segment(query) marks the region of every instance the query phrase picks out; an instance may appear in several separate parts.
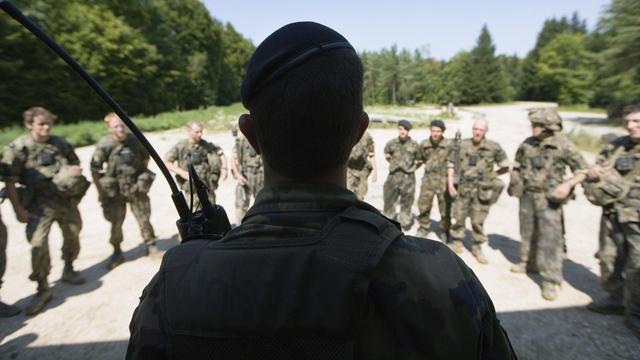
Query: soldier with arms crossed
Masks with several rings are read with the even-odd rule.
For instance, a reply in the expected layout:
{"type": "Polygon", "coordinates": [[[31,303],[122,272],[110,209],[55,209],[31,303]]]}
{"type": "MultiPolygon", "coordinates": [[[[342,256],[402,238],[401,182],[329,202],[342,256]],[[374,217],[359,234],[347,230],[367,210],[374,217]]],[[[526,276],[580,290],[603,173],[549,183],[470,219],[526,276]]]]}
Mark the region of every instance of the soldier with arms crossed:
{"type": "Polygon", "coordinates": [[[107,265],[107,269],[113,269],[125,260],[121,248],[123,237],[122,227],[126,213],[127,202],[138,223],[144,243],[146,254],[157,253],[154,230],[150,222],[151,208],[148,193],[155,177],[154,173],[147,169],[149,155],[140,142],[131,134],[127,130],[126,126],[115,113],[108,113],[104,119],[110,133],[102,138],[97,144],[91,162],[91,170],[93,179],[97,189],[104,216],[111,224],[110,242],[114,248],[114,252],[107,265]]]}
{"type": "Polygon", "coordinates": [[[239,226],[228,232],[220,241],[191,240],[168,251],[157,275],[149,283],[133,316],[127,359],[159,358],[330,359],[462,359],[474,358],[515,359],[508,338],[498,322],[491,300],[471,270],[442,243],[403,235],[397,223],[388,220],[345,187],[348,155],[368,126],[368,115],[363,112],[362,95],[363,69],[357,53],[344,37],[329,28],[313,22],[291,23],[269,36],[253,53],[242,88],[242,101],[250,113],[241,115],[238,126],[263,159],[265,170],[265,186],[239,226]]]}

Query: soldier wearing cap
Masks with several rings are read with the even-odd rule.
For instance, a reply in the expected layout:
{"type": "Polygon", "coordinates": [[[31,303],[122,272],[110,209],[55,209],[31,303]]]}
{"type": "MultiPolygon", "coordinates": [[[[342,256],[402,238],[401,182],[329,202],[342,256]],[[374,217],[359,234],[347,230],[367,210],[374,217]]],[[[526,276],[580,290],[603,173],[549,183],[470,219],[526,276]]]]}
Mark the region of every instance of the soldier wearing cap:
{"type": "Polygon", "coordinates": [[[383,190],[384,208],[384,212],[385,216],[397,220],[405,230],[410,229],[413,223],[413,216],[411,212],[415,195],[415,172],[420,166],[422,162],[418,143],[409,136],[412,125],[409,121],[403,119],[398,122],[398,137],[391,139],[386,145],[384,149],[385,158],[389,163],[389,174],[384,184],[383,190]],[[401,210],[397,212],[398,204],[401,210]]]}
{"type": "Polygon", "coordinates": [[[507,337],[497,319],[490,298],[469,268],[442,243],[403,235],[398,226],[346,188],[347,157],[369,124],[362,102],[363,67],[355,50],[338,32],[313,22],[292,23],[276,31],[257,47],[250,60],[241,93],[248,114],[241,115],[238,126],[256,151],[263,156],[265,186],[241,223],[219,241],[193,240],[168,250],[158,273],[145,289],[131,323],[131,336],[127,352],[128,359],[164,358],[187,359],[235,358],[322,359],[412,359],[425,358],[458,359],[478,358],[515,359],[507,337]]]}
{"type": "Polygon", "coordinates": [[[107,264],[107,269],[112,269],[125,261],[121,248],[123,237],[122,227],[126,213],[126,205],[128,204],[138,223],[144,243],[145,251],[147,255],[158,252],[155,243],[155,232],[150,222],[151,208],[148,193],[155,177],[154,173],[147,169],[149,158],[149,154],[139,141],[131,134],[127,130],[125,125],[116,113],[108,113],[104,119],[110,133],[102,138],[97,144],[91,160],[91,170],[105,218],[111,223],[110,242],[115,249],[107,264]]]}
{"type": "Polygon", "coordinates": [[[10,143],[3,153],[3,162],[10,165],[10,174],[6,182],[7,194],[14,208],[18,221],[27,223],[26,230],[27,239],[32,247],[32,272],[29,278],[37,283],[37,293],[25,310],[26,315],[34,315],[41,311],[53,296],[48,281],[51,264],[49,253],[48,236],[53,223],[57,222],[62,232],[62,257],[65,263],[61,280],[74,285],[82,284],[86,281],[72,266],[80,251],[79,234],[82,227],[82,220],[77,206],[90,184],[81,173],[80,162],[72,146],[64,138],[50,135],[56,116],[43,107],[32,107],[23,113],[24,125],[30,132],[10,143]],[[14,184],[18,182],[23,185],[20,197],[14,184]]]}
{"type": "Polygon", "coordinates": [[[368,189],[368,178],[372,174],[372,182],[377,182],[377,168],[374,143],[373,139],[369,132],[365,133],[358,143],[354,146],[350,154],[347,164],[347,188],[355,193],[359,200],[364,200],[368,189]]]}
{"type": "Polygon", "coordinates": [[[445,125],[442,120],[433,120],[430,125],[430,138],[423,140],[420,144],[420,153],[424,166],[424,174],[422,179],[418,204],[419,214],[417,219],[420,226],[417,235],[420,236],[426,236],[429,231],[430,225],[430,214],[434,198],[437,198],[440,215],[440,224],[444,237],[449,240],[450,213],[451,199],[447,190],[447,159],[450,149],[450,140],[444,138],[445,125]]]}
{"type": "Polygon", "coordinates": [[[507,157],[501,146],[496,142],[490,140],[485,137],[488,130],[488,121],[484,118],[479,118],[474,121],[472,130],[473,134],[472,138],[462,140],[457,151],[450,151],[448,161],[448,190],[454,200],[452,205],[451,234],[452,241],[450,245],[456,253],[461,253],[463,249],[463,240],[465,236],[465,222],[467,217],[471,219],[473,244],[471,251],[478,262],[484,264],[489,263],[483,252],[482,246],[487,240],[483,227],[490,208],[497,200],[505,185],[496,177],[509,171],[509,165],[507,157]]]}
{"type": "MultiPolygon", "coordinates": [[[[166,154],[164,160],[167,167],[176,174],[176,179],[184,192],[189,203],[191,196],[189,181],[188,165],[192,165],[201,179],[208,188],[209,201],[215,205],[215,190],[217,189],[219,180],[225,181],[227,177],[227,163],[225,155],[222,149],[216,145],[203,139],[202,140],[203,128],[203,124],[198,121],[190,121],[187,125],[187,130],[188,138],[180,141],[169,150],[166,154]]],[[[199,206],[198,198],[193,194],[194,209],[199,206]]]]}
{"type": "Polygon", "coordinates": [[[600,246],[597,255],[600,262],[602,287],[608,292],[607,297],[593,301],[586,307],[592,311],[608,314],[625,314],[625,323],[636,337],[640,338],[640,104],[629,106],[622,111],[625,125],[629,135],[620,137],[605,145],[596,162],[589,172],[589,178],[594,181],[585,184],[585,192],[589,201],[603,208],[600,231],[600,246]]]}
{"type": "Polygon", "coordinates": [[[240,223],[249,206],[252,198],[255,200],[256,195],[264,187],[264,170],[261,157],[250,144],[244,136],[237,139],[234,147],[232,165],[231,169],[233,176],[238,182],[236,189],[236,199],[235,203],[236,211],[236,222],[240,223]]]}
{"type": "Polygon", "coordinates": [[[542,108],[529,111],[529,117],[533,134],[521,144],[516,153],[508,193],[520,199],[519,219],[521,240],[519,255],[520,261],[511,268],[512,272],[520,273],[529,272],[540,272],[543,279],[542,288],[542,298],[551,301],[556,300],[558,290],[563,280],[562,267],[564,256],[564,229],[562,207],[568,200],[573,188],[586,178],[587,164],[582,156],[571,142],[560,134],[562,127],[561,118],[554,109],[542,108]],[[564,176],[567,166],[575,175],[570,179],[565,181],[564,176]]]}

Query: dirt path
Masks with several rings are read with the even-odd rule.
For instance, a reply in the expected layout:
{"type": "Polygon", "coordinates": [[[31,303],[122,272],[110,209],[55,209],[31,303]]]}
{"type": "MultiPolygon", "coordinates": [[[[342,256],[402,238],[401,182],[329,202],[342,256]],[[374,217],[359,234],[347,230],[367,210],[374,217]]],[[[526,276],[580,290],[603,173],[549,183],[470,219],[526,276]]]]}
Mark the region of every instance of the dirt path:
{"type": "MultiPolygon", "coordinates": [[[[467,251],[461,256],[475,271],[492,297],[500,318],[521,359],[640,359],[640,344],[622,324],[622,317],[596,315],[583,309],[593,296],[604,295],[598,284],[598,264],[593,255],[597,249],[597,234],[600,210],[589,204],[579,190],[578,198],[566,207],[566,224],[568,255],[564,265],[565,281],[557,301],[550,303],[540,297],[539,278],[509,273],[510,264],[516,259],[519,238],[517,212],[518,202],[504,194],[492,209],[486,223],[489,245],[486,252],[491,264],[479,266],[467,251]]],[[[32,318],[21,315],[8,319],[0,319],[0,359],[123,359],[128,337],[128,324],[142,289],[158,268],[161,260],[143,257],[139,232],[132,216],[128,216],[124,225],[126,237],[123,245],[128,261],[109,273],[104,267],[112,249],[108,243],[108,223],[103,219],[93,186],[80,206],[84,222],[81,238],[82,250],[76,265],[90,281],[77,287],[57,282],[62,269],[60,257],[61,235],[55,226],[50,239],[53,267],[50,278],[54,282],[54,298],[44,313],[32,318]]],[[[30,250],[25,238],[23,225],[17,223],[9,205],[5,203],[0,208],[9,232],[8,265],[0,295],[4,301],[24,307],[35,290],[35,285],[27,279],[30,268],[30,250]]],[[[518,145],[530,132],[524,109],[532,104],[473,109],[486,115],[490,123],[489,138],[499,141],[512,159],[518,145]]],[[[166,249],[178,243],[174,223],[176,215],[169,197],[168,187],[159,177],[150,194],[153,209],[152,220],[159,238],[159,246],[166,249]]],[[[396,136],[395,130],[375,130],[370,131],[375,139],[381,179],[386,178],[386,166],[381,155],[385,142],[396,136]]],[[[227,209],[232,222],[235,181],[229,179],[222,183],[217,192],[220,203],[227,209]]],[[[174,131],[151,135],[150,140],[162,155],[183,133],[174,131]]],[[[461,120],[450,124],[446,134],[451,137],[459,126],[464,136],[470,136],[472,113],[464,113],[461,120]]],[[[382,209],[382,180],[371,184],[366,201],[382,209]]],[[[204,134],[230,154],[234,140],[229,133],[204,134]]],[[[83,165],[87,166],[94,147],[78,149],[83,165]]],[[[421,140],[427,137],[427,129],[417,129],[412,132],[413,139],[421,140]]]]}

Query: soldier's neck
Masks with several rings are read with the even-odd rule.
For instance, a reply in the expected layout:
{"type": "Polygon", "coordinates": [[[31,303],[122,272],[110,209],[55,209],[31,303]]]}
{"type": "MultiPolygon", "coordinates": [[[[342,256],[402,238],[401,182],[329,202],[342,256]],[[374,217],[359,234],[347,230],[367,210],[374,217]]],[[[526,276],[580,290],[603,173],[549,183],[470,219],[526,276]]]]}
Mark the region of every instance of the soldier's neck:
{"type": "Polygon", "coordinates": [[[39,143],[46,143],[48,140],[50,136],[40,136],[36,134],[32,133],[30,133],[30,135],[33,139],[35,141],[39,143]]]}
{"type": "Polygon", "coordinates": [[[297,183],[318,184],[331,185],[346,188],[346,166],[333,170],[321,175],[316,176],[311,179],[302,179],[288,176],[280,173],[270,168],[267,164],[263,162],[264,168],[264,182],[265,186],[281,185],[297,183]]]}

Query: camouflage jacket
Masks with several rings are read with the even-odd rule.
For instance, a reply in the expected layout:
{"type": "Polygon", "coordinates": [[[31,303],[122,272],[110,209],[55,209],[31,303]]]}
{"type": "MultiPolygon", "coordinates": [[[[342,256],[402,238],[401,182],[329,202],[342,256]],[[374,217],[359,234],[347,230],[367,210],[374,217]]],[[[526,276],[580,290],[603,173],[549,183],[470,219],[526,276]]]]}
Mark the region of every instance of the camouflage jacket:
{"type": "Polygon", "coordinates": [[[622,136],[607,144],[596,159],[596,164],[600,165],[606,171],[615,171],[622,177],[622,181],[626,181],[626,184],[620,184],[620,186],[629,186],[629,191],[625,197],[613,204],[613,207],[618,214],[621,222],[640,222],[640,143],[634,141],[628,136],[622,136]]]}
{"type": "Polygon", "coordinates": [[[495,170],[496,166],[500,168],[510,167],[506,154],[500,145],[496,142],[486,139],[476,146],[471,139],[463,139],[460,144],[460,149],[457,155],[453,151],[449,153],[447,163],[447,168],[453,168],[457,177],[459,178],[459,187],[466,189],[472,189],[476,188],[482,183],[491,183],[496,177],[495,170]],[[456,168],[456,155],[458,159],[459,168],[456,168]]]}
{"type": "Polygon", "coordinates": [[[123,142],[119,142],[114,139],[112,135],[106,135],[96,144],[96,148],[91,160],[91,170],[95,172],[101,172],[104,170],[106,176],[118,178],[125,178],[129,181],[135,182],[138,175],[146,170],[150,156],[141,143],[132,134],[128,134],[123,142]],[[102,169],[106,162],[106,170],[102,169]]]}
{"type": "MultiPolygon", "coordinates": [[[[131,334],[127,354],[127,359],[170,358],[176,349],[167,344],[184,345],[189,337],[199,337],[202,342],[191,343],[190,352],[197,353],[203,348],[215,352],[215,338],[250,333],[259,338],[269,336],[274,329],[287,327],[290,322],[274,321],[261,321],[275,313],[311,315],[311,326],[333,316],[331,303],[347,295],[331,287],[326,292],[318,290],[300,303],[291,303],[301,291],[317,288],[328,281],[311,277],[304,265],[300,272],[282,265],[297,260],[277,255],[292,247],[304,247],[319,241],[334,241],[337,245],[350,243],[346,239],[364,237],[363,242],[375,240],[364,235],[386,226],[393,228],[398,234],[382,254],[375,267],[365,275],[368,286],[362,289],[362,280],[350,286],[346,292],[359,291],[364,305],[340,318],[349,320],[355,338],[353,359],[516,359],[510,343],[498,320],[491,300],[479,281],[465,263],[440,242],[402,235],[397,227],[368,204],[358,201],[353,193],[339,187],[310,185],[282,185],[265,188],[259,193],[254,206],[247,213],[242,224],[228,233],[219,243],[196,241],[182,244],[168,251],[159,271],[144,290],[130,325],[131,334]],[[359,208],[358,218],[372,217],[378,219],[380,227],[355,227],[345,232],[327,234],[326,228],[348,209],[359,208]],[[215,328],[220,318],[231,324],[229,329],[214,331],[197,328],[203,316],[207,317],[204,327],[215,328]],[[228,256],[235,250],[240,255],[229,261],[207,262],[213,251],[218,251],[217,256],[228,256]],[[264,296],[261,289],[278,295],[254,305],[255,299],[264,296]],[[257,325],[246,330],[237,324],[248,321],[257,325]],[[237,314],[237,323],[229,319],[229,314],[237,314]],[[282,286],[283,282],[296,283],[292,288],[282,286]],[[177,294],[182,301],[171,300],[177,294]]],[[[331,275],[343,262],[322,262],[323,274],[331,275]]],[[[359,250],[366,254],[378,245],[372,242],[361,249],[345,248],[356,256],[359,250]]],[[[322,334],[328,330],[317,328],[315,334],[322,334]]]]}
{"type": "MultiPolygon", "coordinates": [[[[194,144],[190,139],[185,139],[180,141],[167,152],[164,159],[169,162],[177,161],[180,168],[187,170],[188,164],[193,164],[200,177],[204,179],[214,177],[216,181],[222,169],[220,157],[223,153],[221,148],[213,144],[202,139],[199,143],[194,144]]],[[[186,179],[179,178],[182,182],[186,179]]]]}
{"type": "Polygon", "coordinates": [[[80,161],[75,152],[73,146],[66,141],[63,137],[54,136],[50,136],[46,142],[42,143],[36,142],[30,134],[19,137],[8,145],[3,154],[3,158],[2,162],[8,164],[9,168],[9,172],[8,181],[19,182],[26,186],[32,191],[44,198],[51,196],[56,193],[55,187],[52,180],[55,175],[66,165],[79,165],[80,161]]]}
{"type": "Polygon", "coordinates": [[[238,163],[239,169],[243,174],[247,175],[248,173],[255,174],[259,173],[261,174],[263,170],[262,165],[262,159],[260,155],[255,151],[249,142],[246,138],[242,137],[236,144],[235,150],[238,163]]]}
{"type": "Polygon", "coordinates": [[[403,142],[398,136],[387,143],[384,150],[385,157],[389,163],[389,174],[399,171],[410,174],[413,174],[417,168],[421,165],[420,149],[418,143],[409,137],[403,142]]]}
{"type": "Polygon", "coordinates": [[[373,139],[369,132],[365,132],[360,140],[353,148],[350,154],[347,164],[348,168],[353,171],[364,171],[369,172],[373,169],[369,157],[370,155],[374,154],[375,149],[373,139]]]}
{"type": "Polygon", "coordinates": [[[541,140],[535,137],[529,137],[520,145],[516,153],[512,174],[512,182],[521,181],[523,186],[524,191],[548,193],[558,185],[563,182],[567,166],[574,172],[587,169],[587,164],[583,157],[569,140],[562,135],[556,134],[541,140]]]}
{"type": "Polygon", "coordinates": [[[443,138],[440,143],[434,144],[429,137],[420,143],[420,153],[422,160],[424,163],[424,175],[422,179],[422,183],[429,183],[431,188],[434,190],[446,191],[447,185],[447,159],[449,155],[451,140],[443,138]]]}

